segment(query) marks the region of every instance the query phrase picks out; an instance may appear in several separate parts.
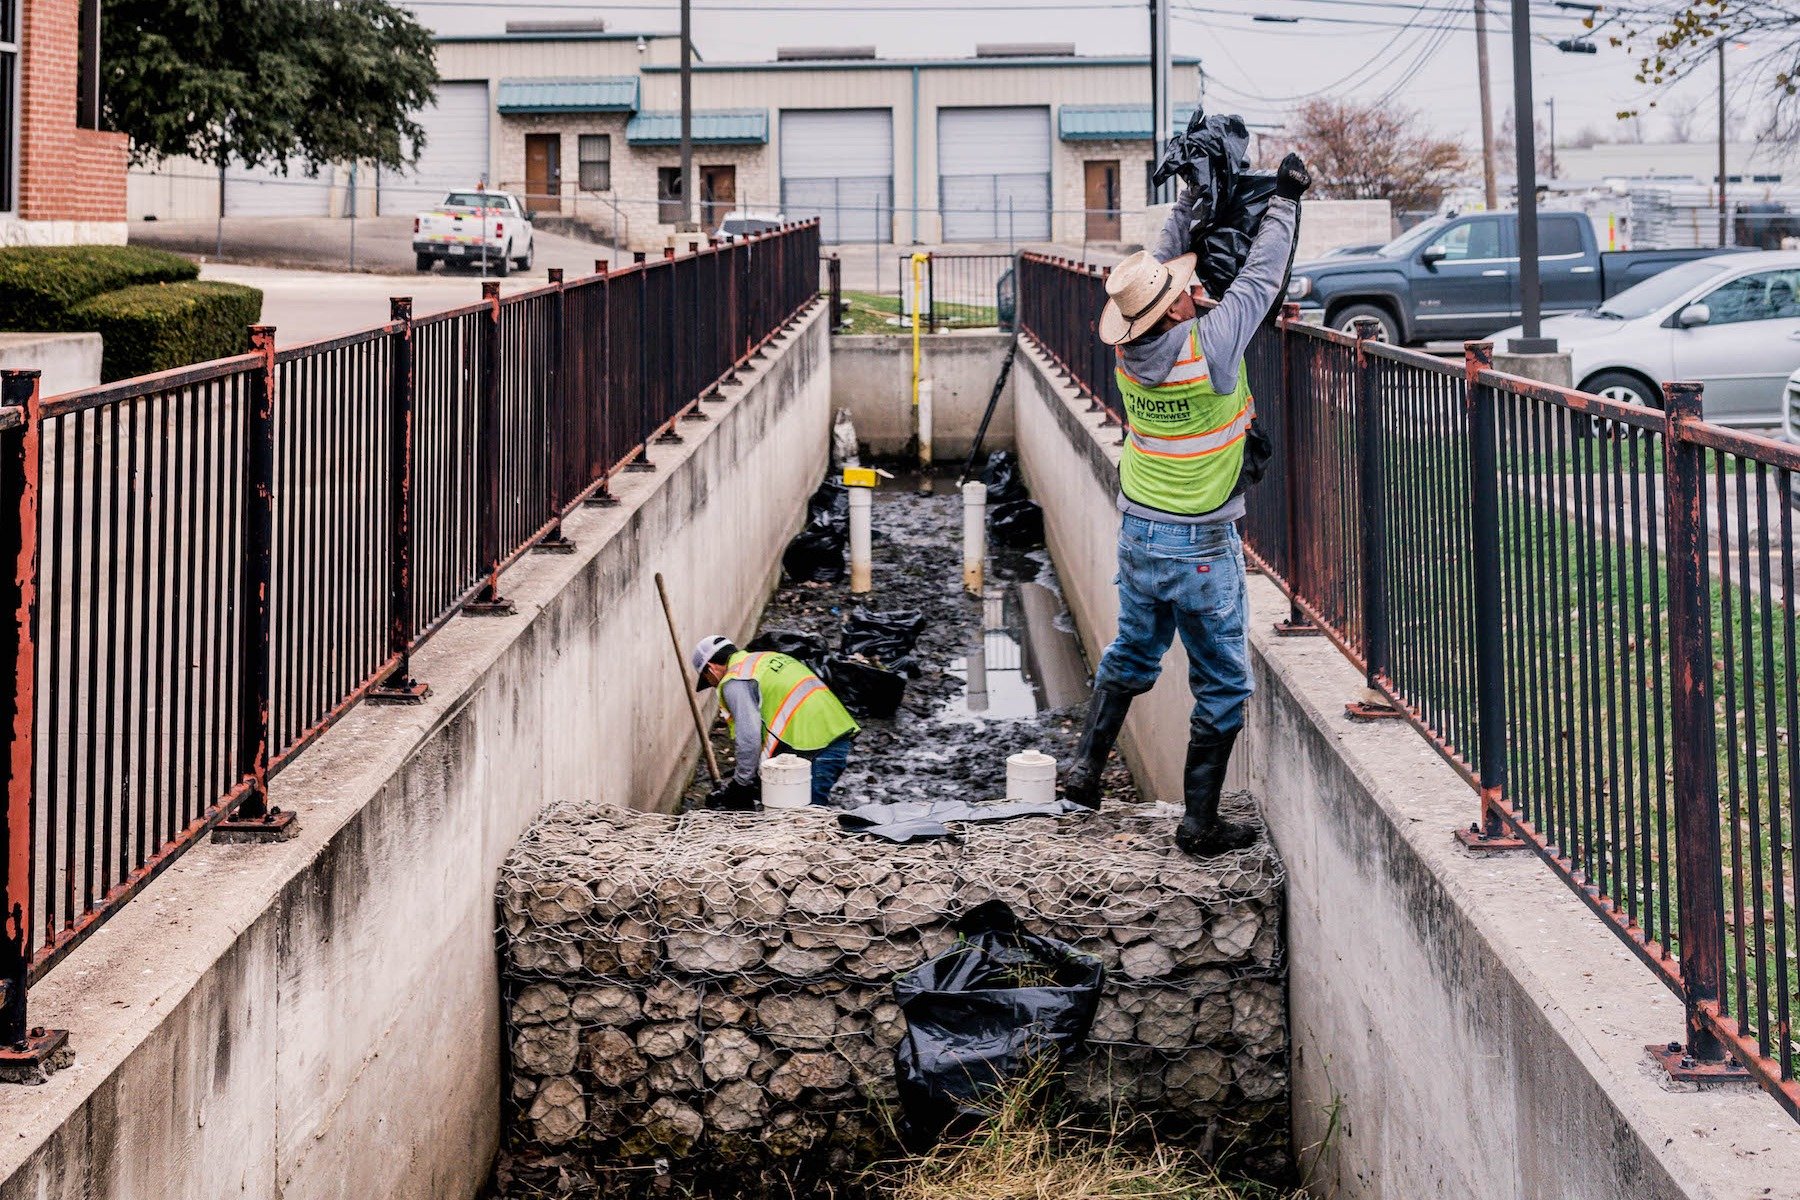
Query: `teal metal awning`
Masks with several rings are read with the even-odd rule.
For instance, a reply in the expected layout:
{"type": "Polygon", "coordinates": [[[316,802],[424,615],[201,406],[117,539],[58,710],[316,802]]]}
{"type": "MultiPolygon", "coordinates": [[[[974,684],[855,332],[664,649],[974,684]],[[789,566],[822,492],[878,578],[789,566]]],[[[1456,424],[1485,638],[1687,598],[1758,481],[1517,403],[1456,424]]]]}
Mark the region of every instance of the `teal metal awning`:
{"type": "Polygon", "coordinates": [[[501,79],[496,109],[503,114],[609,112],[635,112],[639,104],[639,79],[634,76],[548,79],[501,79]]]}
{"type": "MultiPolygon", "coordinates": [[[[766,144],[769,139],[769,118],[767,109],[733,109],[729,110],[697,110],[692,113],[692,141],[696,144],[766,144]]],[[[628,144],[640,146],[679,145],[681,121],[679,111],[644,111],[636,114],[627,124],[626,135],[628,144]]]]}
{"type": "MultiPolygon", "coordinates": [[[[1104,140],[1152,140],[1151,107],[1147,105],[1098,105],[1092,106],[1062,105],[1058,114],[1059,138],[1065,141],[1104,140]]],[[[1191,107],[1176,109],[1172,114],[1172,128],[1178,131],[1184,128],[1193,111],[1191,107]]]]}

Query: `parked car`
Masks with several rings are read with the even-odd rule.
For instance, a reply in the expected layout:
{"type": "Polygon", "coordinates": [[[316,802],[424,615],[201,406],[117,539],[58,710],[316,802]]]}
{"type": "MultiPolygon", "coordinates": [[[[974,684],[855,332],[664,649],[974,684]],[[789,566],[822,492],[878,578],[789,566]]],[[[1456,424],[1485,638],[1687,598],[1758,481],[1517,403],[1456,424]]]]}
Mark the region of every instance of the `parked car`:
{"type": "Polygon", "coordinates": [[[726,214],[713,236],[721,240],[727,240],[734,237],[777,231],[785,222],[785,218],[780,213],[753,213],[745,211],[733,211],[726,214]]]}
{"type": "MultiPolygon", "coordinates": [[[[1485,212],[1424,222],[1369,255],[1333,256],[1294,266],[1288,296],[1332,328],[1352,332],[1357,319],[1374,318],[1385,341],[1407,342],[1478,337],[1520,317],[1516,214],[1485,212]]],[[[1601,252],[1590,219],[1581,212],[1541,213],[1539,262],[1546,316],[1584,310],[1678,263],[1720,253],[1716,248],[1601,252]]]]}
{"type": "MultiPolygon", "coordinates": [[[[1703,402],[1706,419],[1728,425],[1773,425],[1782,422],[1789,379],[1800,366],[1800,251],[1749,251],[1683,263],[1613,297],[1592,311],[1545,320],[1542,331],[1572,355],[1574,380],[1582,390],[1641,405],[1660,406],[1662,380],[1698,380],[1704,384],[1703,402]]],[[[1520,332],[1516,327],[1493,335],[1497,344],[1520,332]]]]}
{"type": "Polygon", "coordinates": [[[534,231],[521,200],[512,194],[480,191],[451,191],[439,205],[414,215],[413,245],[418,271],[429,271],[434,262],[479,264],[499,276],[506,276],[513,265],[528,271],[533,264],[535,251],[534,231]]]}

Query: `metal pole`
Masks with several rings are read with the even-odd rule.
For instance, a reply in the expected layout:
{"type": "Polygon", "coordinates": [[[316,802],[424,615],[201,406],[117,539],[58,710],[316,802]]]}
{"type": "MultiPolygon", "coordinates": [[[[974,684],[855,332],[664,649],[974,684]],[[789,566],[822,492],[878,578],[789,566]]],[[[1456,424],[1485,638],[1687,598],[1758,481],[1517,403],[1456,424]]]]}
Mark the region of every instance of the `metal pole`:
{"type": "Polygon", "coordinates": [[[353,162],[350,167],[348,190],[348,204],[350,225],[349,246],[349,268],[353,273],[356,268],[356,231],[358,196],[357,191],[357,164],[353,162]]]}
{"type": "Polygon", "coordinates": [[[1169,0],[1150,0],[1151,14],[1152,124],[1154,135],[1152,163],[1160,161],[1169,144],[1171,135],[1170,119],[1169,44],[1169,0]]]}
{"type": "Polygon", "coordinates": [[[1488,212],[1499,209],[1497,178],[1497,159],[1493,126],[1490,70],[1487,31],[1487,0],[1474,0],[1474,25],[1477,44],[1477,60],[1485,201],[1488,212]]]}
{"type": "Polygon", "coordinates": [[[563,268],[547,268],[548,284],[554,290],[550,295],[546,334],[543,438],[541,463],[546,480],[552,526],[533,549],[544,552],[572,553],[576,548],[563,527],[562,519],[567,503],[568,448],[572,440],[567,424],[566,390],[569,385],[564,373],[565,347],[565,289],[563,268]]]}
{"type": "Polygon", "coordinates": [[[1469,424],[1473,574],[1478,740],[1477,750],[1481,805],[1480,840],[1488,849],[1519,847],[1524,843],[1510,837],[1500,814],[1501,797],[1507,782],[1507,754],[1504,662],[1496,396],[1493,388],[1479,383],[1479,372],[1492,366],[1493,344],[1484,342],[1465,343],[1465,410],[1469,424]]]}
{"type": "Polygon", "coordinates": [[[1549,129],[1548,127],[1550,164],[1549,174],[1551,179],[1555,180],[1558,176],[1556,160],[1556,120],[1555,115],[1556,109],[1555,100],[1553,96],[1547,100],[1549,116],[1549,129]]]}
{"type": "Polygon", "coordinates": [[[249,790],[220,830],[238,830],[243,822],[261,823],[275,816],[268,803],[267,779],[270,729],[272,539],[273,535],[274,417],[276,379],[274,326],[251,326],[251,351],[262,359],[249,409],[245,443],[245,484],[242,497],[243,563],[239,634],[240,674],[238,717],[238,775],[249,790]]]}
{"type": "Polygon", "coordinates": [[[1702,420],[1702,389],[1699,383],[1665,384],[1665,475],[1671,683],[1671,717],[1681,972],[1687,1019],[1687,1052],[1696,1060],[1720,1060],[1726,1053],[1702,1014],[1702,1006],[1716,1007],[1721,997],[1725,952],[1723,893],[1710,614],[1710,578],[1705,507],[1707,449],[1682,438],[1684,426],[1702,420]]]}
{"type": "Polygon", "coordinates": [[[11,573],[0,586],[0,610],[4,610],[13,677],[0,704],[0,718],[9,741],[5,795],[0,796],[0,973],[0,1052],[23,1053],[30,1031],[27,1016],[26,993],[32,929],[38,918],[32,897],[35,717],[35,637],[37,586],[39,372],[14,370],[0,374],[0,404],[22,411],[24,421],[0,434],[0,495],[12,511],[0,527],[0,556],[11,560],[11,573]]]}
{"type": "Polygon", "coordinates": [[[1518,208],[1517,217],[1520,263],[1520,293],[1523,336],[1510,339],[1509,351],[1520,354],[1555,353],[1557,346],[1555,339],[1541,336],[1541,290],[1536,190],[1534,119],[1535,110],[1532,87],[1529,0],[1512,0],[1515,137],[1518,186],[1518,208]]]}
{"type": "Polygon", "coordinates": [[[1722,36],[1717,43],[1718,73],[1718,188],[1719,246],[1723,248],[1731,244],[1728,218],[1727,195],[1727,100],[1726,93],[1725,40],[1722,36]]]}
{"type": "Polygon", "coordinates": [[[1359,488],[1362,519],[1362,619],[1364,631],[1367,685],[1373,690],[1389,672],[1389,633],[1387,608],[1386,513],[1381,413],[1378,397],[1376,360],[1367,352],[1367,344],[1379,337],[1379,324],[1371,318],[1356,322],[1358,375],[1359,461],[1359,488]]]}
{"type": "Polygon", "coordinates": [[[691,0],[680,0],[680,144],[679,155],[680,185],[679,189],[680,223],[685,226],[693,221],[691,197],[692,155],[692,55],[691,32],[691,0]]]}
{"type": "Polygon", "coordinates": [[[511,615],[516,606],[498,592],[498,576],[503,555],[500,528],[500,500],[502,457],[502,414],[498,360],[500,349],[500,284],[496,281],[484,281],[481,290],[485,309],[479,335],[480,357],[476,458],[478,500],[476,530],[476,561],[486,580],[476,598],[464,606],[464,612],[471,615],[511,615]]]}
{"type": "Polygon", "coordinates": [[[388,498],[389,533],[388,650],[397,663],[392,673],[369,693],[372,700],[393,703],[420,703],[429,693],[429,687],[411,676],[410,656],[415,582],[412,543],[414,489],[416,376],[412,297],[391,297],[389,318],[398,326],[390,336],[389,459],[388,498]]]}

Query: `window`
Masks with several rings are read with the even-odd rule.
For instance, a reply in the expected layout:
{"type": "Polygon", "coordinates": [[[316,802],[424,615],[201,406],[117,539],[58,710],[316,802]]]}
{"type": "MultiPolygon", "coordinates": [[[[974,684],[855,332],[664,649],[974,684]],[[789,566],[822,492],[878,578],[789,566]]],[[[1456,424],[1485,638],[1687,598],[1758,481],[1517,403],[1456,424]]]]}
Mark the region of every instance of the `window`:
{"type": "Polygon", "coordinates": [[[15,206],[18,121],[18,59],[19,55],[16,6],[12,0],[0,0],[0,212],[11,212],[15,206]]]}
{"type": "Polygon", "coordinates": [[[610,134],[582,134],[578,140],[579,190],[601,192],[610,190],[610,134]]]}
{"type": "Polygon", "coordinates": [[[657,170],[658,190],[658,222],[664,224],[676,224],[683,220],[685,212],[681,196],[682,187],[680,167],[662,167],[657,170]]]}
{"type": "Polygon", "coordinates": [[[1446,249],[1445,261],[1451,262],[1471,260],[1496,259],[1500,257],[1500,222],[1495,219],[1477,219],[1453,226],[1435,244],[1446,249]]]}
{"type": "Polygon", "coordinates": [[[1584,248],[1580,233],[1579,221],[1585,218],[1577,217],[1552,217],[1544,220],[1540,225],[1539,258],[1581,254],[1584,248]]]}
{"type": "Polygon", "coordinates": [[[101,13],[100,0],[79,0],[77,28],[77,92],[76,123],[79,128],[98,129],[100,125],[100,33],[101,13]]]}
{"type": "Polygon", "coordinates": [[[1753,274],[1726,283],[1703,298],[1710,311],[1710,325],[1716,325],[1778,319],[1800,319],[1800,269],[1784,269],[1753,274]]]}

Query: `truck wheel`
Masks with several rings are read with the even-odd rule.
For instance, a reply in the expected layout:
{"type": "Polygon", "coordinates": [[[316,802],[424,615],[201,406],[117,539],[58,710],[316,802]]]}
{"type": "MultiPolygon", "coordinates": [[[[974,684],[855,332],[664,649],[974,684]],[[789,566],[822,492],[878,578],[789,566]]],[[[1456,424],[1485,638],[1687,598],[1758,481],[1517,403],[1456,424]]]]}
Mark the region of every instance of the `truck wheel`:
{"type": "Polygon", "coordinates": [[[1661,409],[1661,397],[1640,378],[1626,371],[1605,371],[1588,378],[1582,383],[1581,390],[1609,399],[1655,409],[1661,409]]]}
{"type": "Polygon", "coordinates": [[[418,253],[416,256],[416,270],[421,273],[431,271],[433,260],[433,256],[423,253],[418,253]]]}
{"type": "Polygon", "coordinates": [[[493,271],[497,277],[504,278],[510,273],[511,261],[506,251],[503,251],[496,262],[492,263],[493,271]]]}
{"type": "Polygon", "coordinates": [[[1356,322],[1363,319],[1374,319],[1380,326],[1376,340],[1392,344],[1400,344],[1402,340],[1394,318],[1387,310],[1375,304],[1353,304],[1337,312],[1330,322],[1332,328],[1354,336],[1356,332],[1356,322]]]}
{"type": "Polygon", "coordinates": [[[528,247],[525,255],[515,260],[518,267],[524,271],[531,271],[535,256],[535,240],[528,247]]]}

